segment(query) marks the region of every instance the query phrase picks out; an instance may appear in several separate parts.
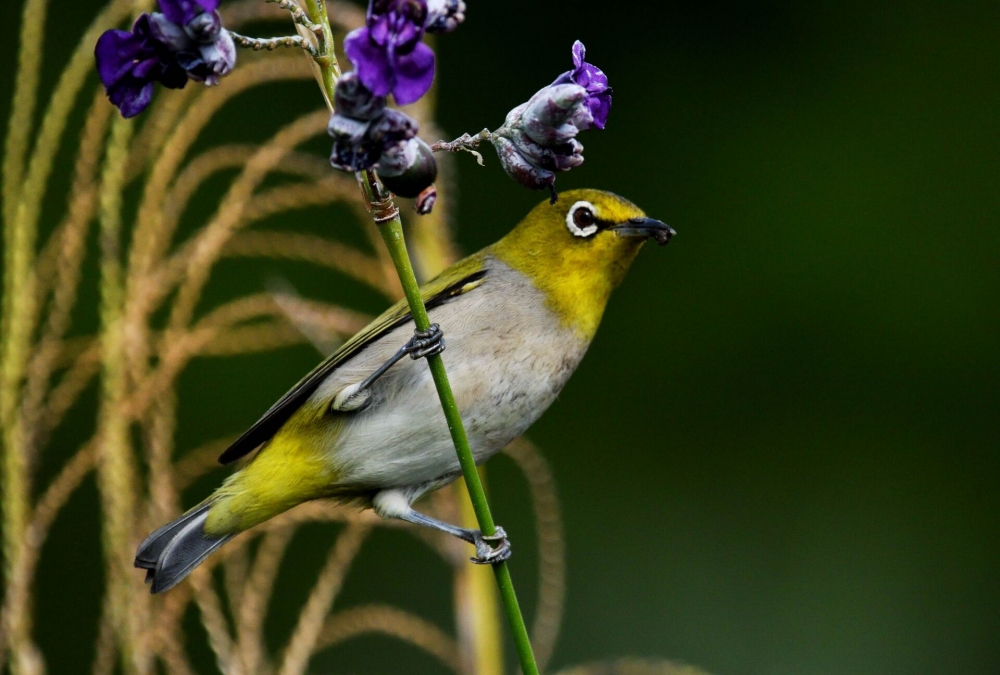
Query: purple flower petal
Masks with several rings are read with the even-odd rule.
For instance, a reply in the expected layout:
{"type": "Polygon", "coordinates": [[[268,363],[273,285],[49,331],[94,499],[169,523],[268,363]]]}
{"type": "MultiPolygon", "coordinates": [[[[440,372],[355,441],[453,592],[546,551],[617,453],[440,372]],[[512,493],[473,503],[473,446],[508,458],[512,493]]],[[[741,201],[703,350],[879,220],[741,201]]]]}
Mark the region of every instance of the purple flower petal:
{"type": "Polygon", "coordinates": [[[412,52],[404,56],[398,56],[396,60],[396,81],[392,91],[397,103],[401,105],[405,105],[416,101],[428,91],[433,83],[435,58],[433,50],[425,44],[419,42],[412,52]]]}
{"type": "Polygon", "coordinates": [[[179,51],[193,48],[193,42],[181,26],[171,21],[166,15],[159,13],[153,13],[149,19],[150,34],[153,38],[173,51],[179,51]]]}
{"type": "Polygon", "coordinates": [[[182,26],[190,21],[196,16],[204,12],[211,12],[216,10],[218,6],[218,0],[159,0],[159,4],[163,13],[168,19],[174,23],[182,26]]]}
{"type": "Polygon", "coordinates": [[[587,103],[593,117],[593,123],[596,128],[603,130],[606,124],[612,104],[611,91],[607,90],[601,94],[589,97],[587,103]]]}
{"type": "Polygon", "coordinates": [[[111,30],[101,35],[95,47],[95,57],[99,75],[110,101],[117,106],[125,117],[135,116],[147,107],[152,99],[154,84],[158,82],[169,88],[183,88],[189,79],[215,84],[220,76],[230,72],[235,62],[235,46],[229,33],[221,29],[215,9],[219,0],[160,0],[164,13],[142,14],[136,19],[131,32],[111,30]],[[168,12],[175,18],[188,16],[203,17],[194,27],[198,40],[193,39],[185,27],[172,19],[168,12]]]}
{"type": "Polygon", "coordinates": [[[132,67],[133,61],[142,49],[142,40],[125,31],[119,30],[108,30],[100,36],[95,48],[95,57],[101,82],[107,88],[111,87],[121,79],[132,67]]]}
{"type": "Polygon", "coordinates": [[[358,28],[347,35],[344,42],[345,53],[355,66],[360,81],[377,96],[386,96],[391,92],[394,81],[394,73],[386,52],[369,38],[369,32],[367,28],[358,28]]]}
{"type": "Polygon", "coordinates": [[[369,5],[365,27],[354,30],[345,39],[345,52],[355,66],[359,81],[377,96],[386,96],[391,92],[399,104],[412,103],[421,97],[433,83],[434,55],[431,49],[421,42],[427,15],[427,0],[372,0],[369,5]]]}
{"type": "Polygon", "coordinates": [[[113,104],[117,106],[124,118],[131,118],[142,112],[151,102],[154,86],[152,81],[142,82],[133,78],[129,78],[113,88],[109,91],[109,98],[113,104]]]}
{"type": "Polygon", "coordinates": [[[579,69],[585,64],[585,47],[580,40],[576,40],[572,48],[572,57],[575,69],[579,69]]]}
{"type": "Polygon", "coordinates": [[[608,78],[602,70],[589,63],[585,62],[585,48],[582,42],[577,39],[572,48],[572,53],[574,69],[563,73],[553,82],[552,86],[572,83],[584,87],[588,93],[587,105],[593,116],[593,126],[604,130],[611,106],[611,90],[608,86],[608,78]]]}

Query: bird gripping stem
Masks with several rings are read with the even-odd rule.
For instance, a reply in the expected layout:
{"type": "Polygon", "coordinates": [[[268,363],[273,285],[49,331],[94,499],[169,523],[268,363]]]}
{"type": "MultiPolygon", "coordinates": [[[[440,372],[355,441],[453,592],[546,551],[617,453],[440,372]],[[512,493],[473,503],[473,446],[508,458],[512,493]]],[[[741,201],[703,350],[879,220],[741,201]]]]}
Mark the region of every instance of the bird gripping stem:
{"type": "MultiPolygon", "coordinates": [[[[393,261],[417,330],[426,332],[431,324],[406,248],[399,213],[390,194],[381,183],[372,169],[355,174],[374,220],[393,261]]],[[[436,353],[427,359],[458,457],[465,481],[482,534],[489,536],[495,535],[496,529],[465,430],[450,384],[441,355],[436,353]]],[[[491,564],[495,576],[523,675],[540,675],[506,561],[491,564]]],[[[310,21],[319,26],[324,37],[319,48],[327,53],[314,60],[320,71],[320,81],[325,98],[332,111],[334,98],[334,89],[340,70],[333,47],[332,32],[324,0],[305,0],[305,9],[310,21]]]]}
{"type": "MultiPolygon", "coordinates": [[[[357,172],[357,179],[365,196],[366,202],[393,261],[418,331],[426,331],[431,325],[406,248],[399,213],[391,197],[372,170],[357,172]]],[[[472,504],[482,533],[492,537],[497,531],[471,450],[466,432],[450,384],[441,355],[435,353],[427,359],[452,437],[472,504]]],[[[539,675],[529,637],[506,561],[492,565],[521,666],[523,675],[539,675]]]]}

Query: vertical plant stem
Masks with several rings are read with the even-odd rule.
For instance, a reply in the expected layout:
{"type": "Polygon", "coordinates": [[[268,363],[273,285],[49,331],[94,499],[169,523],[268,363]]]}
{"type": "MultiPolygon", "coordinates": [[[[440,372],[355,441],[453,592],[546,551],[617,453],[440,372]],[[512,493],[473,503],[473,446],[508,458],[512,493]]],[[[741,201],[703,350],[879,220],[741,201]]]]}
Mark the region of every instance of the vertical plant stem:
{"type": "MultiPolygon", "coordinates": [[[[457,577],[456,592],[456,611],[462,655],[469,672],[478,675],[502,675],[505,671],[501,619],[497,589],[489,569],[480,565],[470,565],[463,555],[461,566],[456,572],[457,577]]],[[[479,525],[467,489],[457,482],[452,487],[459,509],[461,526],[474,529],[479,525]]]]}
{"type": "Polygon", "coordinates": [[[311,21],[322,27],[322,37],[318,39],[318,48],[321,54],[314,60],[320,70],[323,93],[327,98],[328,105],[332,108],[334,86],[341,73],[334,51],[334,44],[333,35],[324,0],[305,0],[306,9],[311,21]]]}
{"type": "Polygon", "coordinates": [[[29,0],[24,3],[14,91],[0,175],[4,232],[4,261],[0,358],[0,422],[3,446],[2,477],[2,499],[3,573],[6,610],[0,618],[0,631],[10,650],[12,674],[21,675],[43,671],[41,656],[31,642],[31,606],[26,589],[11,588],[10,584],[17,575],[24,549],[23,545],[30,509],[31,486],[26,432],[19,407],[22,382],[29,355],[35,291],[31,284],[35,250],[36,230],[18,216],[26,163],[38,93],[44,26],[48,5],[47,0],[29,0]]]}
{"type": "MultiPolygon", "coordinates": [[[[417,330],[423,331],[429,328],[430,322],[406,248],[399,213],[387,191],[382,187],[372,170],[358,173],[358,179],[380,233],[396,267],[417,330]]],[[[436,354],[427,359],[459,459],[474,511],[482,532],[488,536],[495,535],[496,529],[465,430],[447,375],[442,357],[436,354]]],[[[527,631],[507,564],[501,562],[492,565],[521,666],[524,675],[539,675],[527,631]]]]}
{"type": "MultiPolygon", "coordinates": [[[[417,330],[428,330],[430,322],[406,248],[399,213],[390,196],[372,170],[357,173],[357,178],[380,234],[392,258],[417,330]]],[[[488,536],[495,535],[496,529],[464,427],[441,356],[437,354],[427,359],[457,453],[471,501],[482,533],[488,536]]],[[[492,565],[523,675],[539,675],[527,630],[506,561],[492,565]]],[[[335,80],[340,71],[333,53],[332,38],[325,46],[330,63],[317,62],[322,72],[323,92],[329,104],[333,102],[335,80]]],[[[323,0],[305,0],[308,15],[313,22],[322,24],[325,36],[331,34],[330,27],[323,0]]]]}
{"type": "Polygon", "coordinates": [[[115,119],[105,159],[100,196],[101,290],[100,313],[101,322],[102,378],[97,475],[104,513],[103,537],[107,571],[108,611],[122,658],[123,673],[145,672],[138,635],[134,623],[138,603],[144,600],[131,592],[131,555],[137,496],[138,472],[129,442],[129,425],[125,410],[126,369],[121,354],[123,343],[123,305],[124,295],[121,262],[122,216],[122,194],[126,179],[125,171],[133,128],[129,120],[115,119]]]}

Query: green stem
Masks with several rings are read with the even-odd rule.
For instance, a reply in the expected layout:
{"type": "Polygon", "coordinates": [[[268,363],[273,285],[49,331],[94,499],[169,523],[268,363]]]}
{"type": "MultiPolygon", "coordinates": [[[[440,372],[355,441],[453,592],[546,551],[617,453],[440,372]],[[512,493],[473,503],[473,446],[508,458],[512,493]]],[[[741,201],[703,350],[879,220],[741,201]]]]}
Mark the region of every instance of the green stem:
{"type": "Polygon", "coordinates": [[[335,84],[341,73],[334,50],[334,42],[332,30],[327,13],[324,0],[306,0],[306,10],[311,21],[321,27],[322,33],[318,40],[319,56],[314,58],[320,70],[323,87],[328,103],[332,109],[335,84]]]}
{"type": "MultiPolygon", "coordinates": [[[[356,174],[378,228],[396,268],[417,330],[423,331],[429,328],[430,322],[406,248],[399,213],[389,194],[379,182],[374,172],[370,170],[356,174]]],[[[442,357],[435,354],[427,359],[456,450],[475,513],[482,532],[488,536],[495,534],[496,529],[459,410],[453,394],[442,357]]],[[[492,565],[509,625],[512,632],[523,675],[539,675],[527,630],[506,561],[492,565]]]]}
{"type": "MultiPolygon", "coordinates": [[[[366,199],[367,204],[393,261],[417,330],[423,331],[429,328],[430,322],[406,247],[399,213],[389,193],[381,184],[373,170],[357,173],[357,179],[366,199]]],[[[458,457],[470,498],[482,533],[488,536],[495,535],[496,529],[464,427],[441,356],[433,355],[427,359],[458,457]]],[[[512,634],[523,675],[540,675],[506,561],[492,564],[506,615],[512,634]]],[[[334,99],[335,80],[341,74],[333,49],[332,32],[323,0],[306,0],[306,11],[311,21],[322,26],[325,44],[319,45],[323,56],[315,59],[321,70],[324,93],[331,106],[334,99]]]]}

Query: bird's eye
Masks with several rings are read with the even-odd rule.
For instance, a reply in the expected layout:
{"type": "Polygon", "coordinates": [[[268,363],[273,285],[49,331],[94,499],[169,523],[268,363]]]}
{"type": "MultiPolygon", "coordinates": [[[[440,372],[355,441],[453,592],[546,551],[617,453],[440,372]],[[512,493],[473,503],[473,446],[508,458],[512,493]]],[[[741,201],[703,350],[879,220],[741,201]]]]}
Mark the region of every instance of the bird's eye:
{"type": "Polygon", "coordinates": [[[597,219],[593,205],[585,201],[579,201],[572,205],[566,217],[566,223],[568,228],[573,235],[584,238],[589,237],[596,233],[598,229],[597,219]]]}

